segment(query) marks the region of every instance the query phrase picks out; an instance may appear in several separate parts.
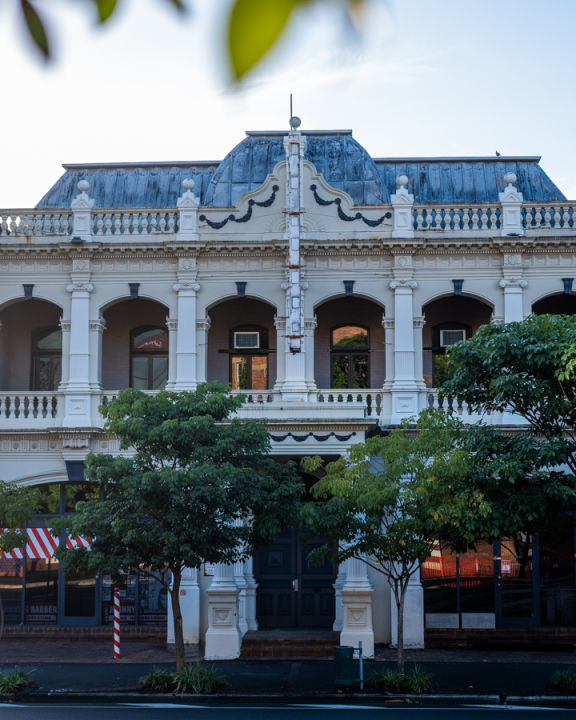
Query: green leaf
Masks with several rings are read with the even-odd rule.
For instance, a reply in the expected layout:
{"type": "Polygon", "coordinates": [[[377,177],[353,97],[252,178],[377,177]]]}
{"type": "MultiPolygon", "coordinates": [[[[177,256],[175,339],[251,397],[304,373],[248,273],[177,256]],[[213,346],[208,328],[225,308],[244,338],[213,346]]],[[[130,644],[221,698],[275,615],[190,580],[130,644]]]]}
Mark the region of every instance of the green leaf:
{"type": "Polygon", "coordinates": [[[118,0],[94,0],[97,8],[100,23],[107,21],[114,12],[117,6],[118,0]]]}
{"type": "Polygon", "coordinates": [[[50,57],[50,49],[46,31],[44,25],[35,8],[29,0],[20,0],[21,10],[29,33],[35,44],[42,53],[47,61],[50,57]]]}
{"type": "Polygon", "coordinates": [[[232,73],[235,80],[239,81],[260,62],[275,44],[285,29],[293,11],[304,0],[239,0],[235,0],[229,19],[228,34],[228,50],[232,73]]]}

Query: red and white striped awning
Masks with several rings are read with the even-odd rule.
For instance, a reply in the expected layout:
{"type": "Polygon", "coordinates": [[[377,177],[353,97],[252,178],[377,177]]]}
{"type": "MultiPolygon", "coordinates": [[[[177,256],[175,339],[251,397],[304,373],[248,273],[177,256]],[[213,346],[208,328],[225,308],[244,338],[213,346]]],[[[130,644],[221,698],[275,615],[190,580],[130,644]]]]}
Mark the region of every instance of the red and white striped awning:
{"type": "MultiPolygon", "coordinates": [[[[27,559],[47,559],[53,557],[54,552],[60,543],[59,537],[55,537],[52,533],[50,528],[27,528],[27,542],[25,548],[16,548],[11,551],[0,553],[0,559],[22,559],[25,551],[27,559]]],[[[67,536],[66,541],[66,547],[70,549],[83,548],[90,550],[91,546],[91,540],[89,537],[73,536],[67,536]]],[[[21,532],[25,532],[22,528],[21,532]]]]}

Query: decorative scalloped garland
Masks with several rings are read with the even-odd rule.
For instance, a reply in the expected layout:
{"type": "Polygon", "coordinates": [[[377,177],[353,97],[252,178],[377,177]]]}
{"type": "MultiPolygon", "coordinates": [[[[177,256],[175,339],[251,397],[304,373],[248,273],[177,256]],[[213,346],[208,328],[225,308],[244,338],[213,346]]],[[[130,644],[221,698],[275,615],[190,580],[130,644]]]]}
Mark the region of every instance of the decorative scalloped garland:
{"type": "Polygon", "coordinates": [[[251,219],[253,210],[253,206],[264,207],[268,207],[272,205],[275,200],[279,187],[277,184],[272,187],[272,194],[267,200],[259,202],[253,199],[248,200],[248,208],[246,212],[242,217],[238,218],[233,214],[231,214],[221,222],[209,220],[204,214],[199,216],[199,221],[207,223],[212,229],[221,229],[230,221],[240,223],[248,222],[251,219]]]}
{"type": "Polygon", "coordinates": [[[276,435],[270,434],[271,439],[277,442],[281,442],[290,437],[297,442],[302,442],[311,437],[320,442],[324,442],[332,437],[341,442],[344,442],[356,435],[356,432],[352,432],[346,435],[340,435],[334,432],[330,432],[329,434],[321,435],[311,432],[309,432],[305,435],[295,435],[289,431],[287,434],[281,435],[276,435]]]}
{"type": "Polygon", "coordinates": [[[392,219],[392,212],[387,212],[379,218],[374,220],[369,219],[363,216],[362,213],[358,212],[353,216],[349,216],[344,213],[341,207],[342,198],[336,198],[333,200],[326,200],[320,197],[316,191],[318,187],[313,183],[310,188],[318,205],[325,206],[336,204],[338,215],[340,219],[349,222],[361,219],[366,224],[371,227],[375,227],[383,223],[385,219],[392,219]]]}

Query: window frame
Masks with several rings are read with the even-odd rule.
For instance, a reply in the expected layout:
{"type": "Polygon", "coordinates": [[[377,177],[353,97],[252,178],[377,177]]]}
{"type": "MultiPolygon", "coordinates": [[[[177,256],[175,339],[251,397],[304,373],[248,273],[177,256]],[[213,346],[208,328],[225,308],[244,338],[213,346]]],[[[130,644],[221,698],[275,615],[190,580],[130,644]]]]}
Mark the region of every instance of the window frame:
{"type": "Polygon", "coordinates": [[[169,333],[167,328],[160,325],[141,325],[130,330],[130,387],[134,389],[134,370],[133,365],[134,358],[147,358],[147,386],[144,390],[160,390],[164,389],[165,385],[161,388],[153,388],[153,358],[166,358],[166,382],[168,381],[169,365],[169,333]],[[142,350],[136,350],[134,347],[135,338],[140,334],[152,330],[159,330],[166,335],[167,343],[167,348],[150,348],[142,350]]]}

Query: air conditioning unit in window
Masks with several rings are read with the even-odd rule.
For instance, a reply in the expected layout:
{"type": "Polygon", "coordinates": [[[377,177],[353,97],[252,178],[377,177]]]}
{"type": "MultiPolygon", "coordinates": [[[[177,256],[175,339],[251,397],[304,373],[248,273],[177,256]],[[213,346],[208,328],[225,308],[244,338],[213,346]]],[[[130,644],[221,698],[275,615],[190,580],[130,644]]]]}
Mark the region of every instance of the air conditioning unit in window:
{"type": "Polygon", "coordinates": [[[466,340],[466,333],[465,329],[447,329],[443,330],[440,330],[440,347],[449,347],[459,342],[466,340]]]}
{"type": "Polygon", "coordinates": [[[260,332],[256,331],[241,331],[237,332],[234,332],[234,349],[258,349],[260,346],[260,332]]]}

